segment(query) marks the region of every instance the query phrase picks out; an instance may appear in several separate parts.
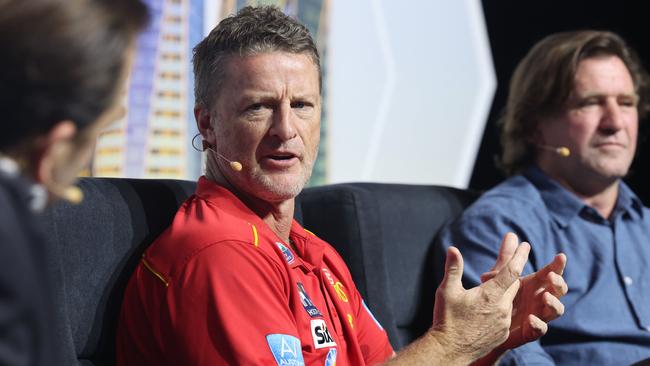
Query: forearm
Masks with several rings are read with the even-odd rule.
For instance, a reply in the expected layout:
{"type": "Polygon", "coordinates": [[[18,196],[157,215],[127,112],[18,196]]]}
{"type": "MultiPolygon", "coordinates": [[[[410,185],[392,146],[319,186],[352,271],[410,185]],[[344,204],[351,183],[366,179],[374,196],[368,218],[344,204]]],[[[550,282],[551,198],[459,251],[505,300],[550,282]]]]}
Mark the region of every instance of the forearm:
{"type": "Polygon", "coordinates": [[[442,332],[433,330],[429,330],[421,337],[396,354],[394,357],[383,364],[384,366],[419,365],[464,366],[468,365],[474,360],[471,355],[456,349],[451,346],[442,332]]]}

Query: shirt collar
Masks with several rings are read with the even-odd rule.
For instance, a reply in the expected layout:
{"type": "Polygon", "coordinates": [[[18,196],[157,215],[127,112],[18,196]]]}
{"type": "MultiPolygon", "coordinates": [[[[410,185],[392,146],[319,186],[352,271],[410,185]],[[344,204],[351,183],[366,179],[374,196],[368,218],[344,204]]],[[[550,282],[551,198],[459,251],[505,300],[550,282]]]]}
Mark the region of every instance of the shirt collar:
{"type": "MultiPolygon", "coordinates": [[[[536,166],[530,166],[523,174],[538,190],[551,215],[562,227],[566,227],[573,218],[579,215],[582,210],[589,207],[574,194],[566,189],[536,166]]],[[[643,214],[643,205],[641,201],[622,180],[620,181],[619,190],[615,211],[615,215],[619,215],[626,212],[641,218],[643,214]]]]}
{"type": "Polygon", "coordinates": [[[220,209],[230,214],[232,214],[258,226],[267,227],[266,224],[262,225],[264,221],[251,210],[231,191],[215,182],[208,179],[204,176],[199,178],[195,194],[200,198],[208,202],[213,204],[220,209]]]}
{"type": "Polygon", "coordinates": [[[290,236],[293,241],[295,246],[300,255],[304,260],[306,266],[310,271],[315,267],[320,267],[322,263],[325,247],[323,243],[316,239],[315,235],[305,230],[294,218],[290,236]]]}
{"type": "Polygon", "coordinates": [[[615,214],[618,215],[627,212],[633,217],[638,218],[643,218],[643,208],[644,206],[641,200],[631,189],[625,182],[621,181],[619,185],[619,189],[617,203],[615,209],[615,214]]]}
{"type": "MultiPolygon", "coordinates": [[[[264,231],[260,233],[260,237],[265,237],[275,245],[275,242],[280,242],[290,250],[294,251],[289,243],[284,243],[268,226],[262,219],[247,206],[232,192],[226,188],[203,176],[199,178],[196,191],[197,196],[215,205],[228,213],[252,224],[264,231]]],[[[314,235],[308,232],[294,219],[291,226],[290,237],[298,252],[299,256],[292,263],[291,267],[302,265],[309,270],[321,264],[324,250],[324,245],[316,240],[314,240],[314,235]],[[308,245],[310,250],[306,250],[308,245]]]]}

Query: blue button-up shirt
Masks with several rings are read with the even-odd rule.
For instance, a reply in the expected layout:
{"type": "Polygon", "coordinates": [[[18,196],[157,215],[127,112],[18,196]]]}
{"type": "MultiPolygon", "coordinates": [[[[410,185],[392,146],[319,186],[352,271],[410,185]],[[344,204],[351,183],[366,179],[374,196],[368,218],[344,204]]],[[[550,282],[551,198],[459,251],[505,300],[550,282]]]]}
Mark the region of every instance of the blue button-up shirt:
{"type": "Polygon", "coordinates": [[[487,192],[442,233],[439,242],[443,249],[453,245],[459,248],[465,260],[464,282],[467,289],[480,283],[479,276],[494,265],[503,235],[508,231],[515,231],[521,241],[530,242],[532,250],[524,273],[536,271],[552,260],[556,253],[564,252],[569,260],[564,275],[570,291],[562,300],[565,305],[565,315],[549,323],[549,332],[539,341],[530,343],[507,353],[501,363],[509,365],[627,365],[650,356],[650,212],[626,185],[621,182],[616,206],[610,218],[604,218],[534,166],[521,175],[513,177],[487,192]]]}

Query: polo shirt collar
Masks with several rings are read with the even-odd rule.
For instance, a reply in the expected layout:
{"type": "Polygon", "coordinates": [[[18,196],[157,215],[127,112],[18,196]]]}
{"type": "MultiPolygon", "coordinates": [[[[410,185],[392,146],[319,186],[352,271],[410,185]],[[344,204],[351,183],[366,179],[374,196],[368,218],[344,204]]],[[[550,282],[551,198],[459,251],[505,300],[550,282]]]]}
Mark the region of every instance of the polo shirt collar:
{"type": "MultiPolygon", "coordinates": [[[[284,243],[268,226],[260,217],[247,206],[232,192],[228,189],[203,176],[199,178],[195,194],[199,197],[215,205],[225,212],[232,215],[240,218],[257,227],[260,232],[260,237],[265,237],[275,245],[275,242],[279,242],[286,246],[293,254],[294,250],[289,243],[284,243]]],[[[291,264],[292,268],[302,265],[309,270],[312,270],[314,266],[321,266],[324,249],[324,245],[315,240],[314,234],[307,232],[294,218],[291,225],[290,238],[294,244],[299,254],[291,264]]]]}
{"type": "Polygon", "coordinates": [[[615,210],[616,214],[628,213],[634,218],[642,219],[644,214],[643,206],[644,206],[641,200],[631,189],[625,182],[621,181],[619,187],[619,191],[617,203],[615,210]]]}
{"type": "MultiPolygon", "coordinates": [[[[577,216],[585,209],[589,207],[574,194],[566,189],[536,166],[530,166],[523,174],[538,190],[551,215],[562,227],[566,227],[573,218],[577,216]]],[[[627,212],[634,216],[639,217],[643,217],[643,205],[641,201],[622,180],[620,181],[619,188],[619,192],[615,209],[615,215],[619,215],[627,212]]]]}
{"type": "Polygon", "coordinates": [[[305,230],[294,218],[292,225],[290,237],[293,241],[299,253],[300,257],[304,259],[305,264],[308,269],[311,270],[315,267],[320,267],[322,263],[325,247],[323,243],[316,239],[315,235],[305,230]]]}
{"type": "Polygon", "coordinates": [[[204,176],[201,176],[198,181],[195,195],[213,204],[225,212],[232,215],[240,218],[258,226],[267,228],[267,226],[259,216],[257,215],[247,206],[231,191],[215,182],[208,179],[204,176]]]}

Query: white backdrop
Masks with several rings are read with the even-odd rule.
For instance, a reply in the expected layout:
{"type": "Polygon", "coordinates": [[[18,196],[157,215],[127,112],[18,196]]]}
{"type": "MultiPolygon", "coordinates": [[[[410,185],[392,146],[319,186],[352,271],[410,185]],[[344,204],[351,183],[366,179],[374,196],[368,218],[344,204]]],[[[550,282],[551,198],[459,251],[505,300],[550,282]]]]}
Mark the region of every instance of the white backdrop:
{"type": "Polygon", "coordinates": [[[328,181],[332,183],[354,181],[441,184],[465,188],[468,184],[496,86],[496,80],[480,0],[413,0],[405,1],[383,0],[331,0],[328,80],[329,90],[328,147],[328,181]]]}

